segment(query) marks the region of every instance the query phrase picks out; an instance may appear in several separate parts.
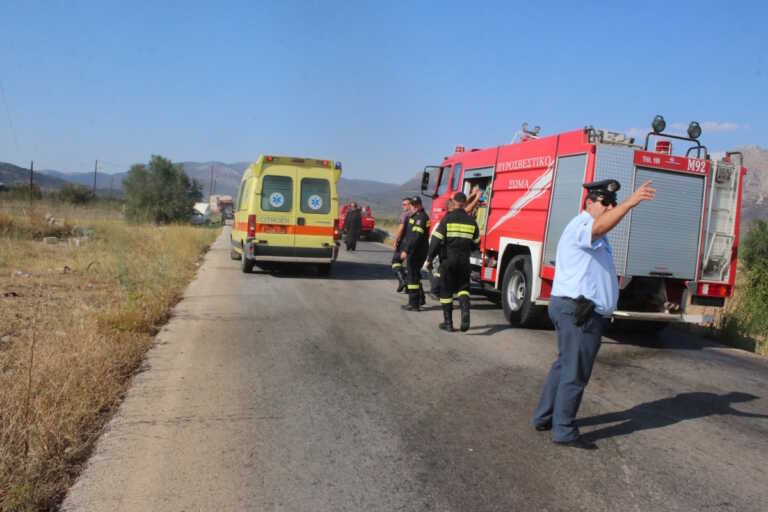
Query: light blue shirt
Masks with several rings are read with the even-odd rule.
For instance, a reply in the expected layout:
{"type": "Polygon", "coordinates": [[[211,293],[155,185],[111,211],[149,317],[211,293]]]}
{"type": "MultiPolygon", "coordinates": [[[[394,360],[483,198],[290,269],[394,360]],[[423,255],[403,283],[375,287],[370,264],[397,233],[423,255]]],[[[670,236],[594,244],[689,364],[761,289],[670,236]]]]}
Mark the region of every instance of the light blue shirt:
{"type": "Polygon", "coordinates": [[[615,311],[618,298],[618,281],[610,244],[604,236],[592,241],[592,230],[594,219],[586,210],[571,220],[565,229],[557,245],[554,281],[552,291],[553,296],[576,298],[581,295],[595,303],[597,312],[604,316],[609,316],[615,311]]]}

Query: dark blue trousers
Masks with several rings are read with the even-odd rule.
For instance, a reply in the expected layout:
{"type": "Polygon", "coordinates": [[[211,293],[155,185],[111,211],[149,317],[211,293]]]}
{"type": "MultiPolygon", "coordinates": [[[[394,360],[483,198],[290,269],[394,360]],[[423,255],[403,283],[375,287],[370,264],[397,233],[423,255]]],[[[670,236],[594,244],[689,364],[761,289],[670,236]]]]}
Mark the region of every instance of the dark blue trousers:
{"type": "Polygon", "coordinates": [[[539,404],[535,411],[531,423],[535,426],[552,424],[552,441],[559,442],[573,441],[579,437],[579,431],[575,424],[575,420],[584,390],[589,380],[594,362],[600,347],[604,318],[595,313],[581,326],[576,326],[574,322],[574,303],[570,300],[560,297],[552,297],[549,304],[548,313],[556,329],[558,344],[558,357],[552,366],[543,389],[539,404]]]}

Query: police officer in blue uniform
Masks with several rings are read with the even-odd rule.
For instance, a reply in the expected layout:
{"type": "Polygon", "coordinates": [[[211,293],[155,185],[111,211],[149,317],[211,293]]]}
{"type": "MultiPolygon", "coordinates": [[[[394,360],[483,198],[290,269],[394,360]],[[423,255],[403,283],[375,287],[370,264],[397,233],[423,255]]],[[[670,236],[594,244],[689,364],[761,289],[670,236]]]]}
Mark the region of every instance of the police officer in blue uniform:
{"type": "Polygon", "coordinates": [[[653,199],[655,192],[648,181],[636,189],[627,200],[617,205],[616,194],[621,184],[615,180],[604,180],[583,185],[587,192],[583,211],[566,225],[557,246],[554,280],[548,312],[557,332],[558,356],[549,373],[531,423],[539,431],[552,430],[552,441],[558,445],[587,449],[597,449],[595,444],[582,438],[575,424],[575,419],[599,349],[605,320],[612,315],[618,301],[618,281],[611,247],[606,237],[607,233],[617,225],[630,210],[641,202],[653,199]]]}

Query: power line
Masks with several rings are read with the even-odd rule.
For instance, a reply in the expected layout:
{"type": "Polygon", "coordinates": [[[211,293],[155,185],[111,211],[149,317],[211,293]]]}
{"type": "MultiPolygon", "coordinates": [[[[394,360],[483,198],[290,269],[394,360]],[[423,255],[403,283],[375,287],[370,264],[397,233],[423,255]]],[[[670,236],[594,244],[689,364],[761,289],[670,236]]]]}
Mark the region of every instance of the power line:
{"type": "Polygon", "coordinates": [[[12,119],[5,92],[2,80],[0,80],[0,94],[2,97],[10,129],[13,137],[17,152],[21,153],[20,149],[17,136],[15,129],[13,125],[12,119]]]}

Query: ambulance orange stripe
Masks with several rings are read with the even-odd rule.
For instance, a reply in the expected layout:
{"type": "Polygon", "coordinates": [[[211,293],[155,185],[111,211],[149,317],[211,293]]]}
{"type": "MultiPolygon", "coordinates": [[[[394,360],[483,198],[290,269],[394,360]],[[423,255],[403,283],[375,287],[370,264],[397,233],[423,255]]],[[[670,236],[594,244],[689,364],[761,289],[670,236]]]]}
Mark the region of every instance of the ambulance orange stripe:
{"type": "MultiPolygon", "coordinates": [[[[271,234],[270,231],[278,226],[285,227],[286,231],[285,234],[309,235],[320,236],[333,236],[334,232],[333,227],[323,226],[309,226],[273,224],[264,224],[256,223],[256,233],[264,233],[271,234]]],[[[233,227],[236,231],[247,231],[248,227],[247,222],[236,222],[233,227]]]]}

